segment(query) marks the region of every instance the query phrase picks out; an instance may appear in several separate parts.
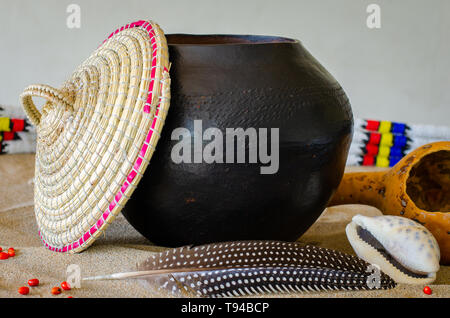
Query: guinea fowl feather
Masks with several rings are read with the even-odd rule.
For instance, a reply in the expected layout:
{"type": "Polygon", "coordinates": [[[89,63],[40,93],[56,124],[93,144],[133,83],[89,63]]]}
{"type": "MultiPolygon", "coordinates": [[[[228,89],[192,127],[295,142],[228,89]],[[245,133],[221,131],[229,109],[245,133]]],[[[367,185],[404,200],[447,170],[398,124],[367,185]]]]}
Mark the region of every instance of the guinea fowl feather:
{"type": "MultiPolygon", "coordinates": [[[[367,281],[372,273],[367,271],[369,264],[357,257],[333,250],[303,244],[296,242],[262,241],[238,241],[174,248],[151,256],[137,266],[136,271],[101,276],[89,277],[83,280],[139,278],[170,292],[175,295],[182,295],[193,294],[205,297],[228,297],[261,294],[329,290],[352,290],[369,289],[367,281]]],[[[380,273],[380,289],[394,288],[395,282],[384,273],[380,273]]]]}

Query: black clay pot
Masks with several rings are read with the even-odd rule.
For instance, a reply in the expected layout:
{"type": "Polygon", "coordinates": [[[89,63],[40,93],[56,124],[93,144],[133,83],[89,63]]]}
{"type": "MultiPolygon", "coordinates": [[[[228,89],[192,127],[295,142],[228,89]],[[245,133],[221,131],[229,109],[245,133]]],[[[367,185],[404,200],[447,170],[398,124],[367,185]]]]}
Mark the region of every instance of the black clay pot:
{"type": "MultiPolygon", "coordinates": [[[[142,234],[154,243],[165,246],[176,246],[234,240],[262,239],[292,241],[300,237],[322,213],[342,177],[353,130],[353,118],[348,99],[339,84],[310,54],[298,41],[284,38],[259,36],[214,35],[180,35],[167,35],[171,65],[171,105],[161,138],[148,168],[133,195],[123,210],[126,219],[142,234]],[[227,128],[268,128],[270,145],[273,128],[279,128],[279,164],[277,172],[272,174],[261,174],[261,167],[269,164],[251,163],[248,154],[244,163],[175,163],[171,158],[172,148],[180,142],[170,138],[175,128],[184,127],[194,136],[194,120],[202,120],[203,131],[210,127],[218,127],[225,137],[227,128]]],[[[250,141],[246,140],[247,152],[251,148],[250,141]]],[[[203,141],[203,147],[211,141],[203,141]]],[[[192,139],[192,157],[194,152],[192,139]]],[[[237,154],[237,142],[234,149],[237,154]]]]}

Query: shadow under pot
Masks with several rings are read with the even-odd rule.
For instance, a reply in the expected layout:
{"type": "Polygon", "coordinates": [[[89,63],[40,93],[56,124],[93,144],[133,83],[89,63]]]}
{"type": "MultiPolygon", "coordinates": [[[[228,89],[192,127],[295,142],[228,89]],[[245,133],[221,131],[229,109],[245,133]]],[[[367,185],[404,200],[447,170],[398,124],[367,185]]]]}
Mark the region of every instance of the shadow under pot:
{"type": "Polygon", "coordinates": [[[321,214],[342,178],[353,130],[353,117],[348,99],[340,85],[297,40],[277,37],[228,35],[197,35],[167,34],[171,64],[171,106],[160,140],[148,168],[134,193],[123,210],[124,216],[135,229],[155,244],[172,247],[176,246],[235,240],[296,240],[310,227],[321,214]]]}

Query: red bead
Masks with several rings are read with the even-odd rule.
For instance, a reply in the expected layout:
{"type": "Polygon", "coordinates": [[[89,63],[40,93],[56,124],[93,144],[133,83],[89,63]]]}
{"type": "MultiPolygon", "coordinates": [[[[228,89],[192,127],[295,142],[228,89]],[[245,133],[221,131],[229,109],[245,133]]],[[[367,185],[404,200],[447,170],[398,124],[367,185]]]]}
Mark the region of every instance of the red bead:
{"type": "Polygon", "coordinates": [[[25,127],[25,120],[23,119],[11,119],[12,124],[13,122],[12,132],[19,132],[24,131],[25,127]]]}
{"type": "Polygon", "coordinates": [[[15,132],[3,132],[3,140],[8,141],[14,140],[15,134],[15,132]]]}
{"type": "Polygon", "coordinates": [[[72,296],[68,296],[67,298],[74,298],[72,296]]]}
{"type": "Polygon", "coordinates": [[[9,248],[8,251],[9,257],[14,257],[15,256],[15,252],[14,248],[9,248]]]}
{"type": "Polygon", "coordinates": [[[363,162],[362,165],[365,166],[374,166],[375,164],[375,158],[373,156],[369,155],[365,155],[363,158],[363,162]]]}
{"type": "Polygon", "coordinates": [[[9,254],[5,252],[0,252],[0,260],[4,260],[9,258],[9,254]]]}
{"type": "Polygon", "coordinates": [[[372,132],[371,134],[370,132],[369,139],[368,143],[376,145],[379,145],[381,140],[381,134],[376,132],[372,132]]]}
{"type": "Polygon", "coordinates": [[[29,292],[29,288],[25,286],[21,287],[18,289],[18,291],[19,293],[23,295],[27,295],[29,292]]]}
{"type": "Polygon", "coordinates": [[[430,287],[429,286],[425,286],[423,290],[424,293],[428,295],[431,295],[432,293],[432,291],[430,287]]]}
{"type": "Polygon", "coordinates": [[[39,280],[37,279],[32,279],[28,280],[28,285],[31,286],[38,286],[39,284],[39,280]]]}
{"type": "Polygon", "coordinates": [[[0,252],[2,252],[2,247],[0,247],[0,252]]]}
{"type": "Polygon", "coordinates": [[[71,288],[69,284],[65,281],[61,283],[61,286],[63,290],[71,290],[71,288]]]}
{"type": "Polygon", "coordinates": [[[378,145],[368,144],[366,146],[367,155],[374,156],[376,156],[378,153],[379,149],[378,145]]]}
{"type": "Polygon", "coordinates": [[[51,291],[51,292],[53,295],[57,295],[61,293],[61,288],[57,287],[53,287],[51,291]]]}
{"type": "Polygon", "coordinates": [[[371,131],[377,131],[380,123],[379,121],[370,120],[366,120],[366,130],[371,131]]]}

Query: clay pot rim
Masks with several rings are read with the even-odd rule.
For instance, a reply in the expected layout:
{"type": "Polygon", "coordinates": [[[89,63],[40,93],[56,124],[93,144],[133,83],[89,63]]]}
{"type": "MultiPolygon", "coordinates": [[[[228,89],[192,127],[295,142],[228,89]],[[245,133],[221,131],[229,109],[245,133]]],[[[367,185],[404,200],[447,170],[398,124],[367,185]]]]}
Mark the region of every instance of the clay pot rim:
{"type": "Polygon", "coordinates": [[[289,45],[302,43],[299,40],[280,36],[260,35],[225,34],[196,34],[174,33],[165,35],[169,46],[238,46],[261,45],[269,45],[273,44],[282,45],[289,45]]]}

